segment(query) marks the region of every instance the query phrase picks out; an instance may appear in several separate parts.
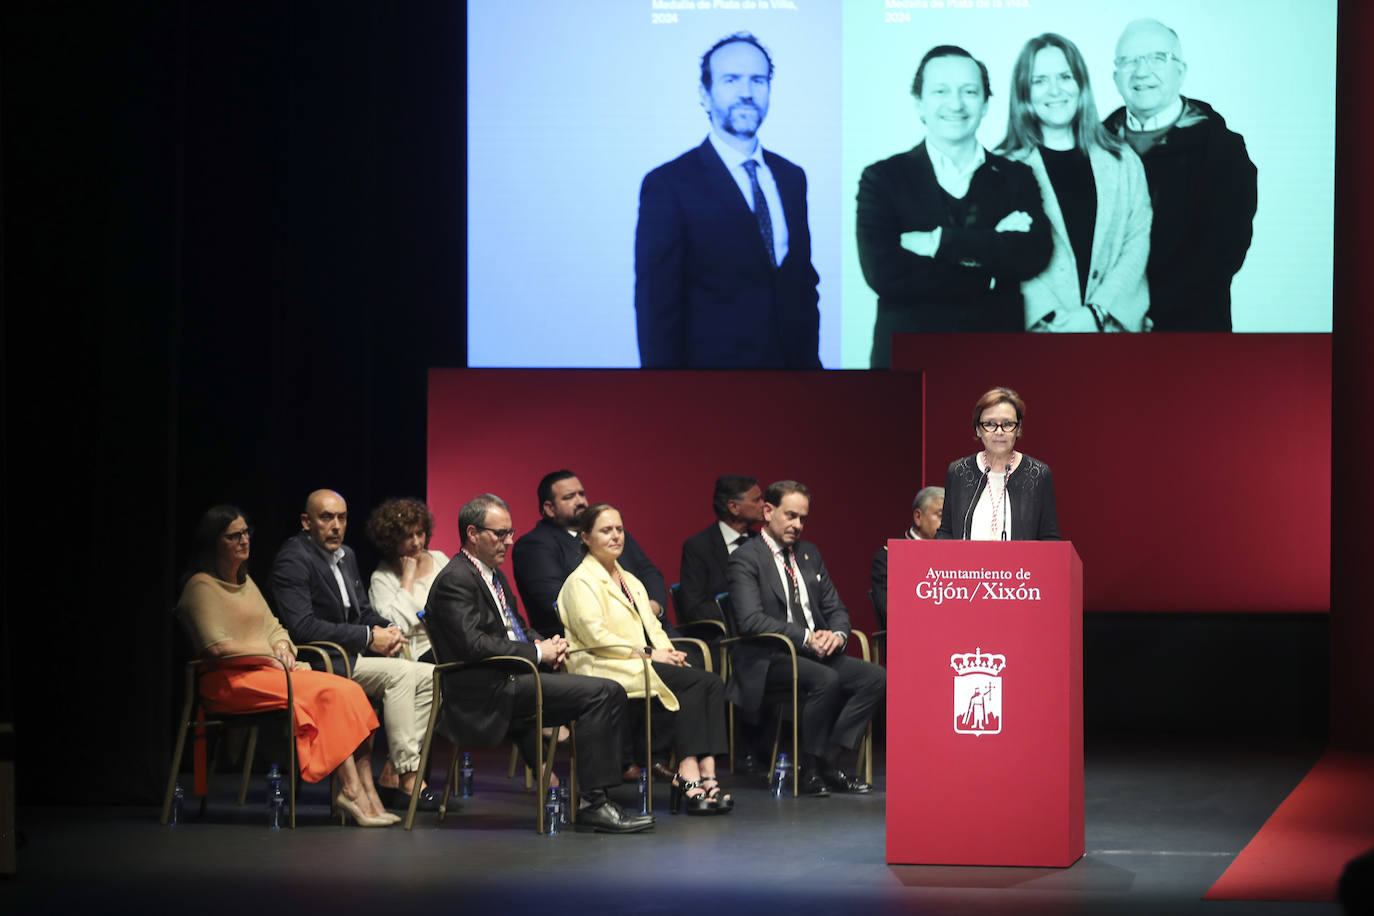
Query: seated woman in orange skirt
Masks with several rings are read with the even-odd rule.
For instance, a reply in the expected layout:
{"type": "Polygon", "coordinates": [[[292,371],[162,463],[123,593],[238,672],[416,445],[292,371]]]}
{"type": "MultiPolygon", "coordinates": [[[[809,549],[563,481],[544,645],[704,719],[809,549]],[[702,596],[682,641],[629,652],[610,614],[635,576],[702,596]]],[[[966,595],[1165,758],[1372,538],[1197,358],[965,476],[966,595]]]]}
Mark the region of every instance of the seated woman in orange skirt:
{"type": "Polygon", "coordinates": [[[178,606],[195,646],[208,669],[199,682],[205,709],[222,713],[253,713],[286,707],[286,671],[290,671],[294,698],[297,757],[304,781],[319,782],[337,770],[342,785],[334,802],[363,826],[389,826],[401,819],[387,812],[376,795],[370,766],[371,736],[379,724],[370,702],[357,682],[297,665],[294,646],[246,570],[252,532],[243,513],[233,506],[216,506],[208,511],[197,526],[194,551],[178,606]],[[247,653],[274,655],[274,661],[263,658],[224,658],[247,653]]]}

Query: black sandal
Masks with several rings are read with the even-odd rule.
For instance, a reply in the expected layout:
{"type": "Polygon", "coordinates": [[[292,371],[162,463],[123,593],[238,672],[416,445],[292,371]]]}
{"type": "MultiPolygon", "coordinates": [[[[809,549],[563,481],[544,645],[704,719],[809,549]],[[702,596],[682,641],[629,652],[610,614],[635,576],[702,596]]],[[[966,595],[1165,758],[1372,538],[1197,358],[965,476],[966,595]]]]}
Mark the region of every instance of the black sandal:
{"type": "Polygon", "coordinates": [[[704,796],[711,804],[716,814],[725,814],[733,810],[734,800],[732,796],[722,791],[719,781],[716,777],[705,777],[700,781],[702,786],[706,791],[704,796]]]}
{"type": "Polygon", "coordinates": [[[700,781],[687,781],[680,773],[675,775],[671,783],[670,802],[670,814],[677,815],[684,800],[686,801],[686,814],[691,815],[703,815],[716,813],[715,805],[708,797],[700,781]],[[692,795],[686,794],[697,789],[702,789],[702,795],[692,795]]]}

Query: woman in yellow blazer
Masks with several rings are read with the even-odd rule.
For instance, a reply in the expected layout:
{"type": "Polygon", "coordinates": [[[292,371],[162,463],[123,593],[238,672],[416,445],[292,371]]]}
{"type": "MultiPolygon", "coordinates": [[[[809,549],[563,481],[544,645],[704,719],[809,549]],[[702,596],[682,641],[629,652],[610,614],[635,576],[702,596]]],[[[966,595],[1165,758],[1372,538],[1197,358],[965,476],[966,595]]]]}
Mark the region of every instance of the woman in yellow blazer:
{"type": "Polygon", "coordinates": [[[563,621],[570,650],[607,645],[642,647],[638,649],[604,649],[568,655],[569,672],[616,680],[631,697],[644,697],[642,656],[651,659],[650,690],[657,702],[674,715],[674,744],[680,767],[672,783],[670,810],[675,815],[685,799],[687,814],[717,814],[731,811],[734,799],[721,792],[715,771],[715,755],[727,751],[723,685],[718,677],[687,665],[685,654],[675,649],[653,613],[644,585],[616,562],[624,549],[625,535],[621,514],[611,505],[600,502],[585,509],[578,526],[585,558],[566,580],[558,596],[558,611],[563,621]]]}

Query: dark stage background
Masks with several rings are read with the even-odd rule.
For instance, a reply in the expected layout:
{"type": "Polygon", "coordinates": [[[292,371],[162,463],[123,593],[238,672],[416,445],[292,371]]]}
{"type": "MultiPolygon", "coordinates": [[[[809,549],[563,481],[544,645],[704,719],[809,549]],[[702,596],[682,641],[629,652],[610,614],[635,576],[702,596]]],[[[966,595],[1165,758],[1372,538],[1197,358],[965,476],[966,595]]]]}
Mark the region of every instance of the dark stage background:
{"type": "MultiPolygon", "coordinates": [[[[20,801],[145,802],[158,798],[165,774],[184,649],[169,617],[187,531],[209,503],[238,501],[258,526],[255,563],[260,579],[311,487],[333,486],[348,496],[356,521],[349,541],[370,560],[359,522],[385,496],[426,492],[426,370],[464,364],[464,7],[446,2],[8,3],[0,14],[3,187],[4,462],[0,721],[16,722],[20,801]]],[[[1361,584],[1374,498],[1359,469],[1374,442],[1366,417],[1374,383],[1370,279],[1358,261],[1374,242],[1374,191],[1361,173],[1372,129],[1352,116],[1338,139],[1337,264],[1333,347],[1332,614],[1093,614],[1087,620],[1085,673],[1088,729],[1320,734],[1324,729],[1329,626],[1333,737],[1368,744],[1374,685],[1355,676],[1374,635],[1361,584]],[[1209,712],[1242,681],[1250,691],[1219,724],[1209,712]]],[[[1255,476],[1255,538],[1291,538],[1285,519],[1329,498],[1306,481],[1255,476]]],[[[1371,14],[1361,3],[1341,4],[1341,112],[1367,112],[1374,96],[1358,40],[1371,33],[1371,14]]],[[[493,422],[472,427],[473,452],[482,460],[502,461],[501,404],[491,403],[493,422]]],[[[1173,540],[1188,533],[1172,506],[1140,506],[1137,523],[1173,540]]],[[[914,481],[865,482],[857,499],[906,502],[914,481]]],[[[1237,444],[1237,462],[1288,432],[1260,427],[1237,444]]],[[[697,516],[683,521],[683,537],[706,524],[697,516]]],[[[766,430],[770,413],[756,404],[750,412],[766,430]]]]}

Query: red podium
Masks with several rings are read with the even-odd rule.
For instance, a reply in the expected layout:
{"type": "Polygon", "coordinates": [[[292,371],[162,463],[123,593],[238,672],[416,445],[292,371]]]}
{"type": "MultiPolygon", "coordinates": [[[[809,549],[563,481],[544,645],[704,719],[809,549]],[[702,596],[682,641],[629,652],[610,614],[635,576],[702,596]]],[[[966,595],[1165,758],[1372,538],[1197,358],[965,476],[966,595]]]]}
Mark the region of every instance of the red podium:
{"type": "Polygon", "coordinates": [[[1082,682],[1082,564],[1070,542],[983,542],[890,540],[889,551],[886,859],[888,863],[1067,867],[1084,853],[1082,682]]]}

